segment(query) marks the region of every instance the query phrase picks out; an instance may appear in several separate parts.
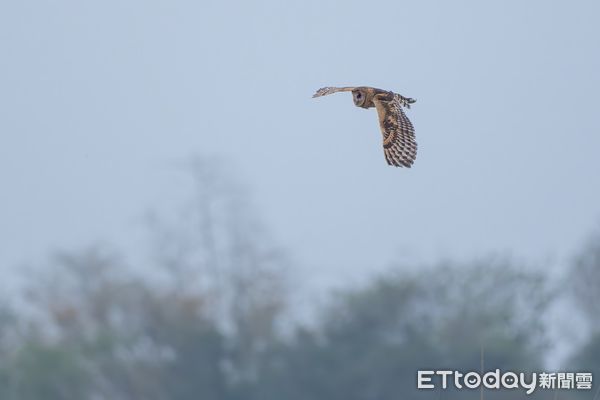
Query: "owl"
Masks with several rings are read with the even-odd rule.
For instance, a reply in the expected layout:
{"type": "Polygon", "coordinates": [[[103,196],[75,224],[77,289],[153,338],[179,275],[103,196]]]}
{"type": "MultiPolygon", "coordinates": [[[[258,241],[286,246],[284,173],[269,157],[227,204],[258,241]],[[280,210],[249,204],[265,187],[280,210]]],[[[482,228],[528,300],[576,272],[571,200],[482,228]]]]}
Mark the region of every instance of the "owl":
{"type": "Polygon", "coordinates": [[[416,101],[393,92],[371,87],[362,86],[360,87],[325,87],[316,91],[313,98],[327,95],[338,92],[352,92],[354,104],[358,107],[367,109],[375,107],[378,114],[379,124],[383,137],[383,147],[385,158],[388,164],[393,166],[410,168],[415,161],[417,150],[417,145],[413,126],[401,107],[410,108],[410,104],[416,101]]]}

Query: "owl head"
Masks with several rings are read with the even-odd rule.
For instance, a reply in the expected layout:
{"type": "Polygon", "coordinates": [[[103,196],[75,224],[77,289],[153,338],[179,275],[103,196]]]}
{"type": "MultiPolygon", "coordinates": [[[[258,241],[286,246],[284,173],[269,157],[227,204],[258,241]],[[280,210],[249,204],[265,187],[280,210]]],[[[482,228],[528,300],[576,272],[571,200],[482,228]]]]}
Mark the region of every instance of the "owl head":
{"type": "Polygon", "coordinates": [[[357,107],[368,108],[369,96],[367,91],[361,88],[357,88],[353,90],[352,91],[353,99],[354,103],[357,107]]]}

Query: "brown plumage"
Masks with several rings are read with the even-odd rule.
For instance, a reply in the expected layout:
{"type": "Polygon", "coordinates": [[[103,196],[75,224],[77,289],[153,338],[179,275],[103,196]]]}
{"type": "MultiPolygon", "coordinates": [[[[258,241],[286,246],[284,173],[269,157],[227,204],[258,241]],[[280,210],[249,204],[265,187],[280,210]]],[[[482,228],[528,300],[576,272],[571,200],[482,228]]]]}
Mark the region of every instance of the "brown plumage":
{"type": "Polygon", "coordinates": [[[363,87],[325,87],[318,90],[312,97],[318,97],[340,92],[352,92],[354,104],[358,107],[367,109],[375,107],[378,113],[379,123],[383,138],[384,155],[388,164],[393,166],[410,168],[415,161],[417,150],[417,144],[415,138],[414,127],[402,109],[402,107],[410,108],[410,104],[415,103],[414,99],[408,98],[393,92],[375,88],[362,86],[363,87]]]}

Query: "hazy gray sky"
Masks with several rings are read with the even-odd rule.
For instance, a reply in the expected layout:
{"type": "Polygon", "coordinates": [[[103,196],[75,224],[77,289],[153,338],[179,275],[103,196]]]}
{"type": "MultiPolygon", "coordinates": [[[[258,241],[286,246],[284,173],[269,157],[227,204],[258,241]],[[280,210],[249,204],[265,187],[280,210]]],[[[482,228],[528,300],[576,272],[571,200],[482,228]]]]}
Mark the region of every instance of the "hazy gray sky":
{"type": "Polygon", "coordinates": [[[442,256],[466,257],[507,250],[528,259],[568,256],[597,224],[600,217],[600,100],[600,7],[598,1],[353,1],[251,2],[79,0],[75,1],[8,1],[0,3],[0,263],[7,267],[43,256],[55,248],[73,249],[101,240],[135,246],[139,218],[148,208],[168,209],[182,202],[189,180],[174,164],[196,154],[222,157],[252,189],[254,199],[272,233],[314,277],[376,270],[394,259],[429,260],[442,256]],[[419,100],[408,113],[416,129],[420,152],[411,170],[388,167],[384,160],[375,110],[355,109],[348,93],[311,100],[314,90],[325,85],[371,85],[399,92],[419,100]]]}

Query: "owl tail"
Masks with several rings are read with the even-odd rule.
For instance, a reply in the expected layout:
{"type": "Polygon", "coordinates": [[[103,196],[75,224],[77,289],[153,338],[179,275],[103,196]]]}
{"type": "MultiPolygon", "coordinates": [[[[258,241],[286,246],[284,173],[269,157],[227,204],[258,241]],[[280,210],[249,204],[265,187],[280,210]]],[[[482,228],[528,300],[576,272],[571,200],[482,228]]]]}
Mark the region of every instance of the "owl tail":
{"type": "Polygon", "coordinates": [[[405,97],[401,95],[397,94],[398,98],[401,105],[407,108],[410,108],[410,105],[416,102],[416,100],[411,98],[405,97]]]}

